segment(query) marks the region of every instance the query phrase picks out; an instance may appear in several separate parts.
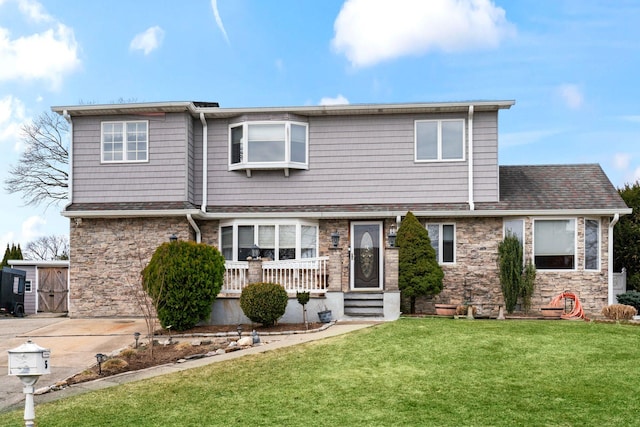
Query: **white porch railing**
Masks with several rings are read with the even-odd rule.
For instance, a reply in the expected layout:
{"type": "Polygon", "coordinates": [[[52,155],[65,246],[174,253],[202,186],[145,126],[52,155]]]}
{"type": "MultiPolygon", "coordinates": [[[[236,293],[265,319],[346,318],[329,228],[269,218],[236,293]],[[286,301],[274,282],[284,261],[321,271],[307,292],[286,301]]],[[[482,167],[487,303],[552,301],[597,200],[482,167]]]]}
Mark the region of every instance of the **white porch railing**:
{"type": "MultiPolygon", "coordinates": [[[[313,293],[325,292],[328,284],[328,278],[327,269],[328,257],[321,257],[297,260],[275,261],[262,261],[262,281],[281,284],[287,292],[306,291],[313,293]]],[[[249,262],[245,261],[226,261],[225,266],[226,270],[222,293],[240,293],[248,283],[249,262]]]]}
{"type": "Polygon", "coordinates": [[[249,263],[246,261],[225,261],[225,273],[223,286],[220,293],[240,293],[244,287],[248,284],[248,277],[249,263]]]}

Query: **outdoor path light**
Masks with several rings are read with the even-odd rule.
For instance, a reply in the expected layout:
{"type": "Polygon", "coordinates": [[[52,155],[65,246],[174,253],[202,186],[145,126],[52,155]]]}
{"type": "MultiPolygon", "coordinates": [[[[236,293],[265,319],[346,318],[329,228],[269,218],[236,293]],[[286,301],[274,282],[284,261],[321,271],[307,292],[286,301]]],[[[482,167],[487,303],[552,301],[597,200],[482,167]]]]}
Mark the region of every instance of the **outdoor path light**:
{"type": "Polygon", "coordinates": [[[135,346],[136,350],[138,347],[138,343],[140,335],[141,335],[140,332],[134,332],[135,346]]]}
{"type": "Polygon", "coordinates": [[[99,370],[99,375],[102,375],[101,364],[107,360],[107,356],[106,355],[101,353],[97,353],[95,356],[96,358],[99,370]]]}
{"type": "Polygon", "coordinates": [[[241,338],[242,332],[243,329],[241,324],[239,324],[236,329],[238,334],[239,338],[241,338]]]}
{"type": "Polygon", "coordinates": [[[26,343],[14,349],[8,351],[8,375],[13,376],[18,376],[24,386],[23,391],[25,395],[25,407],[24,414],[25,426],[34,426],[35,413],[33,396],[35,384],[41,375],[46,374],[50,374],[50,350],[39,346],[28,339],[26,343]]]}

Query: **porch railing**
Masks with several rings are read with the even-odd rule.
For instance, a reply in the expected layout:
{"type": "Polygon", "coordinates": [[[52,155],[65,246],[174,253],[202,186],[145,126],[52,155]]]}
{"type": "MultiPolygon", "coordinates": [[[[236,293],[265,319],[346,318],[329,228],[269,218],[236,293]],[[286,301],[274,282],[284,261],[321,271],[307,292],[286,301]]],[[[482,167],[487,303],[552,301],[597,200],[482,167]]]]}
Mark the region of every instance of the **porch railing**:
{"type": "MultiPolygon", "coordinates": [[[[327,289],[328,281],[328,257],[321,257],[297,260],[275,261],[262,261],[262,281],[281,284],[287,292],[306,291],[313,293],[323,292],[327,289]]],[[[224,284],[221,293],[240,293],[248,283],[249,275],[249,263],[245,261],[232,262],[228,261],[224,264],[226,268],[224,284]]]]}

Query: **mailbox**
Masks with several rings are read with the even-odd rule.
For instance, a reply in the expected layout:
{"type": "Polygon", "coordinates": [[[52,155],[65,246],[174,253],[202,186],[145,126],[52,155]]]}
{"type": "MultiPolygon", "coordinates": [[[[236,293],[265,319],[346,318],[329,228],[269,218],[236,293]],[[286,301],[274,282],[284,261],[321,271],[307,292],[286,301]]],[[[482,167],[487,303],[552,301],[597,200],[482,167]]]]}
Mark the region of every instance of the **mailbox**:
{"type": "Polygon", "coordinates": [[[45,374],[50,374],[50,350],[39,346],[29,340],[24,344],[14,349],[8,350],[8,367],[10,376],[37,376],[45,374]]]}

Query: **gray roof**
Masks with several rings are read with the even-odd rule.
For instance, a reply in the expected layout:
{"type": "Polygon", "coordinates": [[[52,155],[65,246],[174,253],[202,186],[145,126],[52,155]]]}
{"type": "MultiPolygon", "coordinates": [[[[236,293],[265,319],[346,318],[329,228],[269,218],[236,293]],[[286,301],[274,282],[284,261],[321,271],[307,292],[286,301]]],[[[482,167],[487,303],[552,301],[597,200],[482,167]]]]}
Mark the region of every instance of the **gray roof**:
{"type": "MultiPolygon", "coordinates": [[[[441,216],[485,216],[545,214],[576,212],[595,215],[624,214],[631,212],[600,166],[596,164],[567,165],[500,166],[500,202],[476,202],[474,211],[470,211],[468,203],[434,204],[387,204],[276,206],[207,206],[206,218],[225,218],[273,215],[299,216],[346,217],[368,217],[404,215],[408,210],[420,215],[441,216]]],[[[75,203],[65,208],[65,216],[99,216],[102,212],[107,216],[118,216],[119,212],[131,216],[151,214],[159,216],[163,214],[178,215],[189,213],[200,216],[199,207],[187,202],[125,202],[121,203],[75,203]]]]}
{"type": "Polygon", "coordinates": [[[576,164],[570,165],[500,166],[500,203],[480,203],[476,205],[477,209],[517,211],[562,210],[612,210],[617,211],[629,209],[602,169],[598,164],[576,164]]]}

